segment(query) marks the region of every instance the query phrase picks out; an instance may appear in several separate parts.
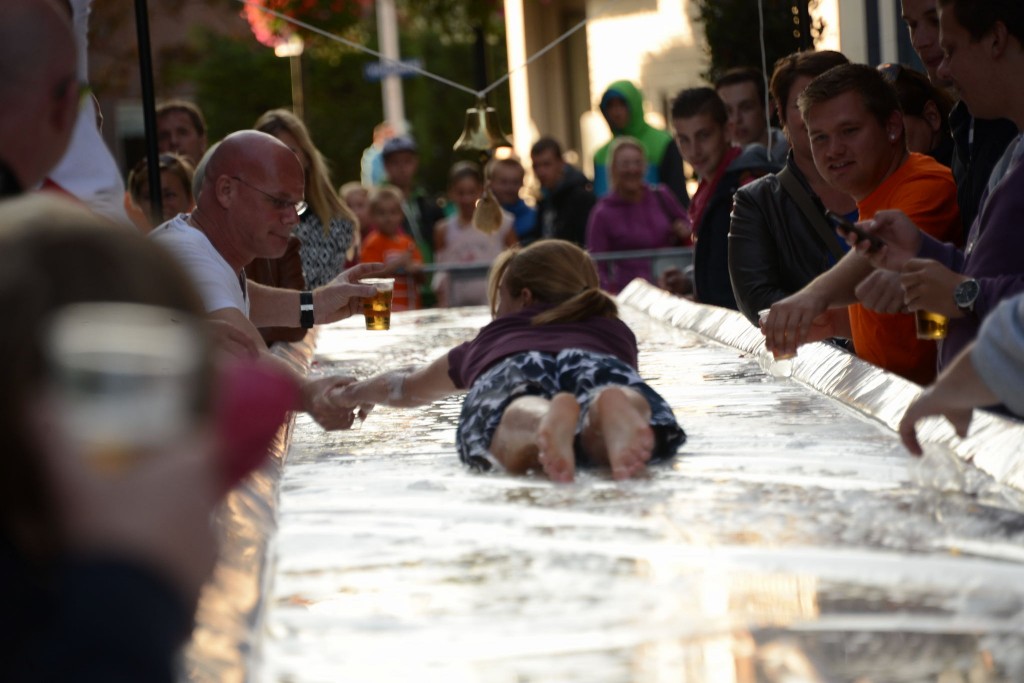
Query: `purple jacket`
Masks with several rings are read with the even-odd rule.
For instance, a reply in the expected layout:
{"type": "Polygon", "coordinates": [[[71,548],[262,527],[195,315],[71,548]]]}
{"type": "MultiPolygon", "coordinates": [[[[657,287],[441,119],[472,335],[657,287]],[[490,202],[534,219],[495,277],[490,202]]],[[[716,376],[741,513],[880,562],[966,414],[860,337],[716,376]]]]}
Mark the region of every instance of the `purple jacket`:
{"type": "MultiPolygon", "coordinates": [[[[642,200],[637,203],[628,202],[614,192],[600,199],[591,213],[587,229],[586,244],[591,253],[663,248],[679,245],[678,237],[672,229],[672,223],[678,219],[689,222],[688,215],[671,193],[661,185],[646,188],[642,200]]],[[[628,283],[638,277],[651,281],[652,275],[650,259],[627,259],[611,262],[603,262],[598,265],[602,288],[616,294],[628,283]]]]}
{"type": "Polygon", "coordinates": [[[925,235],[917,256],[936,260],[955,271],[979,281],[980,291],[972,314],[950,320],[948,336],[939,345],[939,369],[948,365],[962,349],[976,337],[982,322],[999,302],[1024,291],[1024,231],[1021,224],[1024,213],[1024,164],[1016,163],[989,195],[971,227],[964,252],[925,235]]]}

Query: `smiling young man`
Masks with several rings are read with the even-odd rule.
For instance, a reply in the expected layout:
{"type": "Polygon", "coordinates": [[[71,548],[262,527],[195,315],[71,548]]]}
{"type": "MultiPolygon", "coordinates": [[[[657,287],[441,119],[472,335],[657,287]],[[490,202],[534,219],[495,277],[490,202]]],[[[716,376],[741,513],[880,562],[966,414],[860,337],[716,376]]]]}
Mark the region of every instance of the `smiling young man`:
{"type": "MultiPolygon", "coordinates": [[[[981,199],[989,184],[990,176],[1007,147],[1017,134],[1016,125],[1004,118],[977,118],[977,113],[969,110],[967,104],[960,98],[949,115],[949,123],[953,141],[952,171],[957,184],[958,202],[965,236],[978,212],[981,199]]],[[[938,73],[943,58],[937,0],[901,0],[903,19],[908,29],[913,47],[924,65],[932,83],[956,93],[956,86],[947,78],[938,73]]]]}
{"type": "Polygon", "coordinates": [[[733,195],[737,189],[771,170],[763,146],[753,146],[743,149],[731,145],[728,136],[728,117],[724,103],[711,87],[684,89],[674,99],[671,110],[672,122],[677,144],[683,158],[694,170],[701,181],[688,207],[694,239],[694,288],[699,302],[736,309],[737,305],[729,276],[728,261],[728,236],[733,195]]]}
{"type": "Polygon", "coordinates": [[[784,164],[789,148],[789,143],[780,131],[769,126],[766,104],[766,89],[764,77],[760,70],[748,67],[739,67],[727,71],[715,81],[715,90],[725,105],[728,117],[731,144],[742,147],[755,143],[764,146],[768,151],[771,161],[780,165],[784,164]]]}
{"type": "MultiPolygon", "coordinates": [[[[797,100],[807,131],[816,168],[828,184],[855,198],[860,220],[870,219],[879,210],[897,208],[914,217],[919,227],[940,240],[955,240],[960,231],[955,189],[950,171],[929,157],[907,151],[902,115],[896,91],[877,70],[865,65],[838,65],[813,80],[797,100]]],[[[913,315],[878,312],[857,303],[858,298],[879,301],[872,293],[883,289],[901,304],[897,279],[892,273],[874,272],[869,260],[852,251],[830,270],[822,274],[797,293],[773,305],[764,329],[769,349],[791,353],[804,341],[824,338],[841,329],[840,321],[847,311],[855,349],[859,357],[921,384],[935,377],[935,342],[917,340],[913,315]]]]}

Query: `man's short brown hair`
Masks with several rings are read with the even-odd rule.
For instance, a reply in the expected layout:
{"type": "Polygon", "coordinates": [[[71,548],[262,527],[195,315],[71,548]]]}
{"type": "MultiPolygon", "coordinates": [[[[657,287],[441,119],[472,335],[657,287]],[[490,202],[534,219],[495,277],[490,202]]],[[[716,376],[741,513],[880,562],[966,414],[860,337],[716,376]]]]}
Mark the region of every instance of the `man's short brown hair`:
{"type": "Polygon", "coordinates": [[[878,121],[881,126],[886,126],[893,112],[901,112],[899,100],[895,89],[876,68],[863,64],[844,64],[832,68],[814,79],[800,95],[797,102],[802,116],[806,121],[808,110],[815,105],[830,101],[848,92],[856,92],[860,94],[866,108],[878,121]]]}
{"type": "Polygon", "coordinates": [[[158,119],[166,114],[177,112],[185,113],[191,121],[198,135],[202,136],[206,134],[206,124],[202,113],[198,106],[190,101],[177,99],[165,101],[156,107],[155,114],[158,119]]]}

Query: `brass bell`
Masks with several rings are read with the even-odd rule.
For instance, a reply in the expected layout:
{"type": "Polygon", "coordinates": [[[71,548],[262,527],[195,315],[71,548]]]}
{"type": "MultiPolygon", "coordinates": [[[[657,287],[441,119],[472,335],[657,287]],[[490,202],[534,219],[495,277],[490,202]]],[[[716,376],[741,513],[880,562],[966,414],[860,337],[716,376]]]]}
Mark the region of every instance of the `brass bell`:
{"type": "Polygon", "coordinates": [[[511,147],[512,145],[506,138],[500,129],[495,108],[486,105],[481,98],[475,107],[466,110],[466,122],[463,132],[452,148],[456,151],[488,151],[501,147],[511,147]]]}
{"type": "Polygon", "coordinates": [[[473,225],[484,233],[491,234],[496,233],[501,227],[504,217],[503,210],[489,186],[485,191],[483,196],[477,203],[475,207],[472,219],[473,225]]]}

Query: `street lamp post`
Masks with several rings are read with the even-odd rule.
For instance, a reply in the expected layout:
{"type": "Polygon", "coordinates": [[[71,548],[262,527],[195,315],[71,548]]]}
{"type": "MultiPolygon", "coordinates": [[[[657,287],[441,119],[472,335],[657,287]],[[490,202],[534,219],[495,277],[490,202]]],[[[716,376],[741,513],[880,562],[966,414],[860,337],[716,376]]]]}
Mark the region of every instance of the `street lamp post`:
{"type": "Polygon", "coordinates": [[[302,56],[304,49],[304,42],[300,35],[292,34],[286,41],[274,47],[276,57],[289,58],[293,112],[300,120],[304,120],[304,90],[302,66],[302,56]]]}

